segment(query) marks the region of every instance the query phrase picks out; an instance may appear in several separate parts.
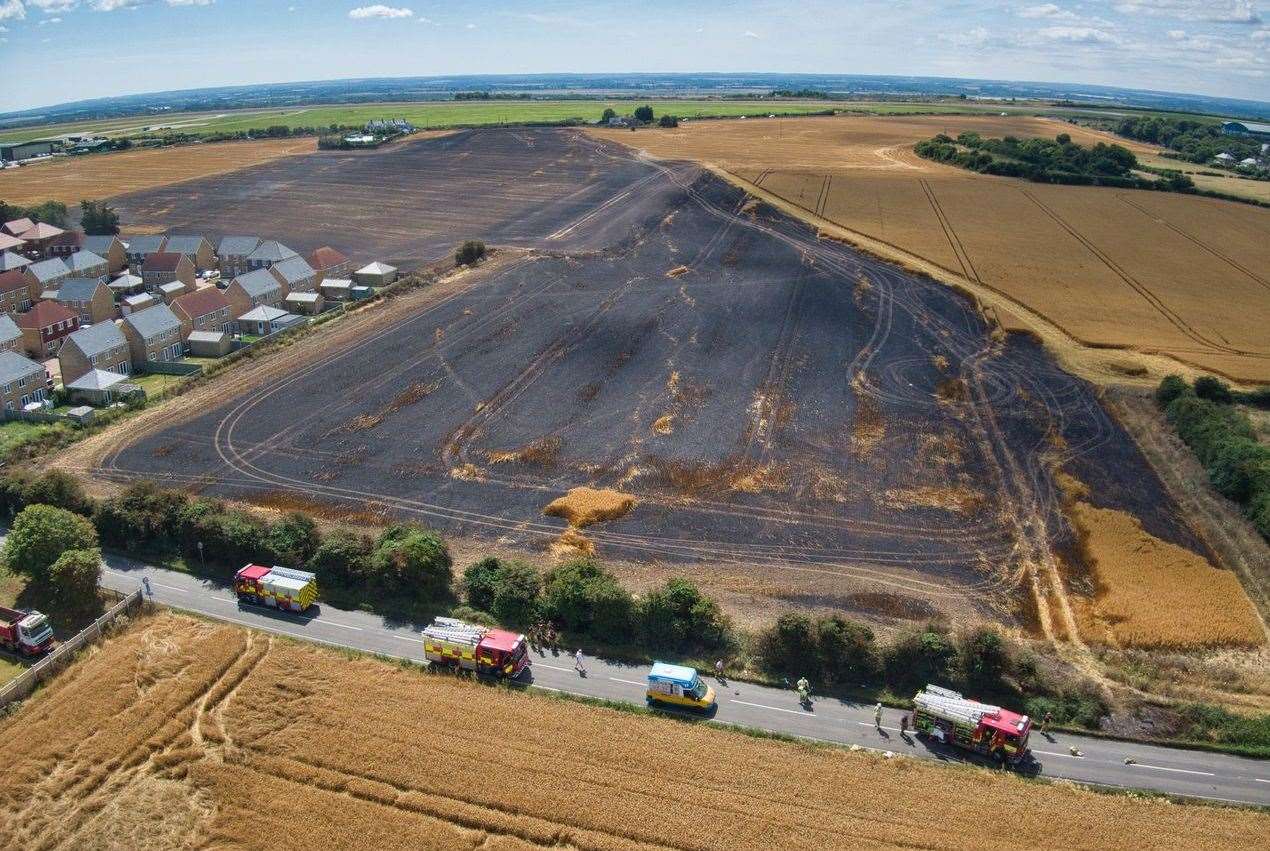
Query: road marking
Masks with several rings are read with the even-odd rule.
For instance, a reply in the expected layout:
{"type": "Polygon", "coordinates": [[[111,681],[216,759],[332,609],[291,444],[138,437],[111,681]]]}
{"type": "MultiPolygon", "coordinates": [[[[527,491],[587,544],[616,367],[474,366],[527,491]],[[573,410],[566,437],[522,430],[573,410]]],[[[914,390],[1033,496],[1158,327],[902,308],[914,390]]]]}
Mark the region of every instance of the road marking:
{"type": "Polygon", "coordinates": [[[165,589],[181,593],[188,593],[188,589],[185,589],[156,582],[151,581],[151,585],[154,587],[165,589]]]}
{"type": "Polygon", "coordinates": [[[902,730],[899,728],[894,728],[886,726],[879,726],[869,722],[858,721],[857,724],[861,726],[892,732],[909,732],[906,730],[902,730]]]}
{"type": "Polygon", "coordinates": [[[1253,778],[1256,782],[1269,783],[1270,783],[1270,779],[1254,778],[1253,778]]]}
{"type": "Polygon", "coordinates": [[[1212,772],[1176,768],[1172,768],[1140,763],[1130,763],[1131,766],[1148,769],[1207,776],[1214,776],[1216,775],[1212,772]]]}
{"type": "Polygon", "coordinates": [[[1052,756],[1057,756],[1079,759],[1083,759],[1086,757],[1082,754],[1075,754],[1059,752],[1051,752],[1040,750],[1035,750],[1034,748],[1033,753],[1052,756]]]}
{"type": "Polygon", "coordinates": [[[562,671],[573,671],[577,669],[556,666],[540,662],[531,662],[531,665],[537,666],[553,670],[562,671]]]}
{"type": "Polygon", "coordinates": [[[733,699],[728,702],[759,708],[790,713],[798,715],[811,715],[804,710],[795,710],[786,708],[776,707],[739,700],[733,699]]]}
{"type": "Polygon", "coordinates": [[[334,621],[327,620],[319,618],[314,618],[304,622],[306,626],[311,624],[328,625],[358,631],[364,631],[364,628],[334,621]]]}
{"type": "Polygon", "coordinates": [[[642,688],[646,687],[647,683],[627,680],[609,676],[608,680],[617,682],[637,686],[642,688]]]}
{"type": "Polygon", "coordinates": [[[399,640],[408,641],[418,643],[423,643],[422,639],[401,635],[394,633],[388,633],[390,636],[399,640]]]}

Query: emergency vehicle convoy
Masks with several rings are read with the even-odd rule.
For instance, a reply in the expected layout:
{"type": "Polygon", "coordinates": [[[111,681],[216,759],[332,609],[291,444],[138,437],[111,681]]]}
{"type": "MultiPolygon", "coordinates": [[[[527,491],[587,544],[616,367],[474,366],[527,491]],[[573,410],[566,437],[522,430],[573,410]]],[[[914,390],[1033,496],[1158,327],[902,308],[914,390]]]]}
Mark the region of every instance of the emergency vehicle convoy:
{"type": "Polygon", "coordinates": [[[36,610],[26,611],[0,607],[0,646],[27,656],[39,655],[51,649],[54,643],[53,632],[46,616],[36,610]]]}
{"type": "Polygon", "coordinates": [[[234,588],[241,602],[270,607],[284,611],[303,612],[316,601],[317,593],[316,574],[309,572],[277,566],[271,567],[249,564],[235,573],[234,588]]]}
{"type": "Polygon", "coordinates": [[[999,762],[1015,765],[1029,757],[1028,741],[1031,725],[1029,717],[995,706],[966,698],[957,691],[929,685],[914,697],[913,725],[918,734],[981,754],[999,762]]]}
{"type": "Polygon", "coordinates": [[[424,654],[428,662],[441,666],[514,680],[530,667],[526,637],[522,634],[465,622],[454,618],[438,617],[423,630],[424,654]]]}

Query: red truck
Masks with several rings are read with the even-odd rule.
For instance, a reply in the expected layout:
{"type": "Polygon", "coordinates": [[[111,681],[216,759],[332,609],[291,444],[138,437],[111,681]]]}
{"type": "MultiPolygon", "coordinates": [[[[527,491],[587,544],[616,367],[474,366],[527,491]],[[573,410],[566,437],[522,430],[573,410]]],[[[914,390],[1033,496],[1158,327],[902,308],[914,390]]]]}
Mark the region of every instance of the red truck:
{"type": "Polygon", "coordinates": [[[23,611],[0,606],[0,646],[27,656],[35,656],[46,652],[52,648],[54,642],[52,629],[46,616],[36,611],[23,611]]]}

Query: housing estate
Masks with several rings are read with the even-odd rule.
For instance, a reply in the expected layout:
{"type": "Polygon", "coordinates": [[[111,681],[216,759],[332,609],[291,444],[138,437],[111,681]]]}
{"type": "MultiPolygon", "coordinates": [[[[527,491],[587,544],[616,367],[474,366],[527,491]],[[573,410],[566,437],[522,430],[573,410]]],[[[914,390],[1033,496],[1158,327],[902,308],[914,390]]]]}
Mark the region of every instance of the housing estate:
{"type": "Polygon", "coordinates": [[[110,272],[108,261],[104,258],[91,251],[80,250],[71,254],[63,259],[73,275],[79,277],[106,277],[110,272]]]}
{"type": "Polygon", "coordinates": [[[29,310],[39,293],[32,279],[27,276],[19,269],[14,269],[0,273],[0,308],[8,314],[15,315],[29,310]]]}
{"type": "Polygon", "coordinates": [[[225,291],[225,295],[231,306],[231,315],[236,319],[255,307],[264,305],[277,308],[284,298],[282,285],[269,270],[262,268],[235,277],[225,291]]]}
{"type": "Polygon", "coordinates": [[[315,289],[318,283],[316,271],[303,258],[296,255],[274,263],[269,270],[278,280],[283,285],[284,293],[299,291],[311,291],[315,289]]]}
{"type": "Polygon", "coordinates": [[[214,287],[206,287],[195,292],[182,295],[172,300],[170,307],[181,323],[183,334],[187,339],[193,331],[229,332],[233,319],[230,315],[231,307],[230,302],[224,293],[214,287]]]}
{"type": "Polygon", "coordinates": [[[5,313],[0,313],[0,351],[21,351],[22,334],[12,317],[5,313]]]}
{"type": "Polygon", "coordinates": [[[184,349],[181,322],[168,306],[159,304],[138,312],[131,313],[123,319],[120,327],[129,344],[131,359],[134,368],[143,369],[148,362],[173,362],[181,359],[184,349]]]}
{"type": "Polygon", "coordinates": [[[0,394],[6,411],[20,410],[30,403],[44,400],[48,396],[47,383],[47,374],[43,365],[12,351],[2,351],[0,355],[0,394]]]}
{"type": "Polygon", "coordinates": [[[91,252],[106,259],[109,273],[116,273],[122,271],[127,267],[128,259],[123,242],[115,235],[84,235],[80,242],[81,250],[91,252]]]}
{"type": "Polygon", "coordinates": [[[189,258],[196,270],[214,269],[216,257],[212,244],[202,236],[176,236],[168,235],[164,248],[164,252],[183,254],[189,258]]]}
{"type": "Polygon", "coordinates": [[[184,291],[195,288],[195,268],[188,256],[180,253],[163,251],[151,254],[140,267],[141,277],[147,289],[156,290],[162,285],[174,282],[181,282],[184,291]]]}
{"type": "Polygon", "coordinates": [[[166,243],[166,237],[162,235],[140,235],[129,237],[125,245],[125,252],[129,266],[135,269],[142,267],[151,254],[162,252],[166,243]]]}
{"type": "Polygon", "coordinates": [[[113,319],[115,312],[113,295],[103,278],[88,278],[73,277],[64,279],[60,283],[56,300],[78,314],[80,325],[100,323],[113,319]]]}
{"type": "Polygon", "coordinates": [[[63,383],[67,384],[96,369],[106,370],[124,375],[131,374],[132,367],[130,346],[122,331],[114,322],[104,322],[88,328],[83,328],[69,335],[63,343],[58,354],[58,359],[63,383]]]}
{"type": "Polygon", "coordinates": [[[257,248],[261,242],[260,237],[248,236],[227,236],[220,240],[216,248],[219,269],[223,277],[230,278],[248,272],[251,268],[248,264],[248,258],[257,248]]]}
{"type": "Polygon", "coordinates": [[[15,320],[22,332],[25,351],[33,357],[44,359],[56,354],[63,339],[78,329],[79,319],[77,314],[56,301],[38,301],[27,311],[18,315],[15,320]]]}

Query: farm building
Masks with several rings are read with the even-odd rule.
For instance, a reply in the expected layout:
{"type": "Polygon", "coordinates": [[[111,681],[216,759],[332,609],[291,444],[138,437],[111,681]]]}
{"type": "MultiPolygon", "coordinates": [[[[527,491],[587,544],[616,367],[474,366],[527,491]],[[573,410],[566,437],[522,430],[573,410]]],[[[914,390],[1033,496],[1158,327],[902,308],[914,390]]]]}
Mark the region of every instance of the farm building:
{"type": "Polygon", "coordinates": [[[91,252],[105,259],[108,265],[108,272],[113,274],[126,268],[128,261],[123,242],[115,235],[84,235],[80,242],[81,250],[91,252]]]}
{"type": "Polygon", "coordinates": [[[228,236],[221,239],[216,248],[219,269],[223,277],[232,277],[251,271],[247,259],[259,246],[262,240],[258,237],[250,236],[228,236]]]}
{"type": "Polygon", "coordinates": [[[215,268],[215,252],[210,242],[202,236],[177,236],[169,235],[164,248],[165,252],[184,254],[190,259],[196,270],[205,270],[215,268]]]}
{"type": "Polygon", "coordinates": [[[235,277],[224,292],[231,305],[231,315],[236,319],[253,308],[264,305],[277,308],[281,303],[284,295],[281,283],[266,269],[258,269],[235,277]]]}
{"type": "Polygon", "coordinates": [[[194,292],[179,296],[170,303],[171,309],[181,321],[184,334],[188,337],[193,331],[208,332],[229,332],[232,319],[230,315],[231,305],[224,293],[212,286],[194,292]]]}
{"type": "Polygon", "coordinates": [[[108,370],[93,369],[69,382],[63,382],[68,395],[73,402],[99,406],[107,405],[115,401],[134,394],[143,392],[141,388],[130,380],[128,375],[108,370]]]}
{"type": "Polygon", "coordinates": [[[43,365],[13,351],[0,352],[0,396],[3,400],[4,411],[20,410],[30,403],[44,400],[48,393],[47,386],[48,376],[43,365]]]}
{"type": "Polygon", "coordinates": [[[350,299],[352,286],[352,281],[348,279],[330,278],[323,281],[319,288],[325,299],[342,301],[350,299]]]}
{"type": "Polygon", "coordinates": [[[181,323],[168,306],[160,304],[142,311],[132,313],[122,321],[122,330],[129,343],[131,358],[134,368],[144,368],[147,362],[173,362],[181,359],[184,350],[181,323]]]}
{"type": "Polygon", "coordinates": [[[7,162],[16,162],[37,157],[51,155],[53,151],[53,143],[48,141],[32,141],[28,142],[0,144],[0,160],[7,162]]]}
{"type": "Polygon", "coordinates": [[[41,301],[36,303],[26,312],[18,315],[15,320],[23,335],[24,348],[32,357],[46,358],[57,354],[63,339],[79,329],[79,320],[78,315],[56,301],[41,301]]]}
{"type": "Polygon", "coordinates": [[[0,273],[0,309],[9,315],[15,315],[29,310],[38,293],[38,289],[31,279],[19,269],[13,269],[0,273]]]}
{"type": "Polygon", "coordinates": [[[150,254],[141,267],[141,277],[147,289],[156,290],[164,284],[178,281],[184,286],[182,291],[194,289],[195,284],[195,269],[193,264],[185,254],[164,251],[150,254]]]}
{"type": "Polygon", "coordinates": [[[317,272],[319,284],[329,278],[343,278],[349,274],[349,260],[344,254],[329,246],[322,246],[312,252],[308,258],[309,265],[317,272]]]}
{"type": "Polygon", "coordinates": [[[357,270],[353,275],[353,281],[359,285],[371,287],[381,287],[393,283],[397,278],[398,272],[397,268],[381,262],[375,261],[357,270]]]}
{"type": "Polygon", "coordinates": [[[1270,124],[1242,121],[1230,121],[1222,124],[1222,132],[1228,135],[1239,135],[1270,139],[1270,124]]]}
{"type": "Polygon", "coordinates": [[[0,351],[15,351],[21,348],[22,333],[11,316],[6,313],[0,313],[0,351]]]}
{"type": "Polygon", "coordinates": [[[319,292],[305,291],[297,291],[287,295],[284,301],[284,307],[288,310],[298,314],[315,315],[321,312],[324,306],[323,296],[319,292]]]}
{"type": "Polygon", "coordinates": [[[56,300],[78,314],[81,325],[107,322],[115,317],[114,297],[102,278],[67,277],[60,282],[56,300]]]}
{"type": "Polygon", "coordinates": [[[186,341],[190,355],[198,357],[221,357],[229,353],[232,347],[232,339],[228,333],[209,331],[192,331],[188,336],[186,341]]]}
{"type": "Polygon", "coordinates": [[[311,291],[315,289],[318,283],[316,271],[302,257],[294,256],[275,263],[270,267],[270,271],[284,287],[284,293],[300,291],[311,291]]]}
{"type": "Polygon", "coordinates": [[[277,263],[292,257],[298,256],[295,251],[275,240],[264,240],[246,257],[248,269],[266,269],[277,263]]]}
{"type": "Polygon", "coordinates": [[[149,256],[163,251],[167,239],[162,235],[138,235],[129,237],[125,243],[125,251],[128,263],[134,270],[142,267],[149,256]]]}
{"type": "Polygon", "coordinates": [[[104,322],[88,328],[83,328],[68,336],[62,345],[58,355],[62,381],[66,384],[96,369],[103,369],[127,375],[131,373],[131,355],[128,342],[119,327],[112,322],[104,322]]]}
{"type": "Polygon", "coordinates": [[[75,276],[84,277],[106,277],[109,273],[109,265],[107,260],[91,251],[79,250],[63,258],[65,262],[75,276]]]}
{"type": "Polygon", "coordinates": [[[239,333],[258,336],[265,336],[285,329],[303,321],[303,317],[293,314],[281,309],[262,304],[250,310],[237,318],[239,333]]]}

